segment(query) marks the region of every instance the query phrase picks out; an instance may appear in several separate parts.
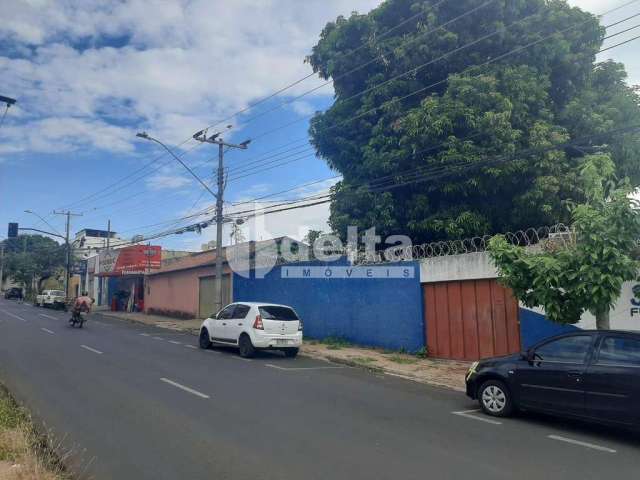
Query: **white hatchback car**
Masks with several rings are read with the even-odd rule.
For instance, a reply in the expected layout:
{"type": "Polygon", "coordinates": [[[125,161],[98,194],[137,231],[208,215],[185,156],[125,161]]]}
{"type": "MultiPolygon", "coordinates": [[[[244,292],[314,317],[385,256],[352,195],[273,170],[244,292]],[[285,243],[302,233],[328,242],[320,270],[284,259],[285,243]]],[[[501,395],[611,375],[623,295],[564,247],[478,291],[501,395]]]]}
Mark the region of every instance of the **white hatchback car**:
{"type": "Polygon", "coordinates": [[[282,305],[254,302],[240,302],[228,305],[219,312],[214,317],[205,319],[201,327],[199,341],[200,348],[209,349],[213,344],[220,345],[237,346],[242,357],[250,357],[254,355],[256,349],[273,349],[282,350],[287,357],[296,357],[303,340],[303,323],[292,307],[282,305]]]}

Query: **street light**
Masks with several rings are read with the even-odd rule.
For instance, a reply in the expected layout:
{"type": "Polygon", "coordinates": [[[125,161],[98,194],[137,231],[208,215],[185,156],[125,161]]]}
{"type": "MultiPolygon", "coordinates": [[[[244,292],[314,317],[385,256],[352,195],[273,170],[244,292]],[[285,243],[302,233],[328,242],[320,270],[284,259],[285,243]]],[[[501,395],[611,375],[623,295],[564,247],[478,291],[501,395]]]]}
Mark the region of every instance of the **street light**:
{"type": "Polygon", "coordinates": [[[36,212],[32,210],[28,209],[24,210],[25,213],[31,214],[37,217],[54,231],[61,235],[59,231],[54,227],[44,218],[36,212]]]}
{"type": "Polygon", "coordinates": [[[216,198],[218,197],[201,178],[197,175],[170,149],[163,143],[155,138],[150,136],[145,132],[140,132],[136,134],[136,137],[155,142],[161,146],[176,160],[201,184],[204,188],[216,198]]]}

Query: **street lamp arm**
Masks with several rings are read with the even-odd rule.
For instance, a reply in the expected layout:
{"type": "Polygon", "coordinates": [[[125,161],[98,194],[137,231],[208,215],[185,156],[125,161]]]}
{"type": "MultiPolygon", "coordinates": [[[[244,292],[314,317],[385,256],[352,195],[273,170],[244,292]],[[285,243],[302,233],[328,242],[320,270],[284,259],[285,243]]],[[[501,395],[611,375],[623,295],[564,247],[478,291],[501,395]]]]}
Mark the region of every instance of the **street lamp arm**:
{"type": "Polygon", "coordinates": [[[52,232],[49,232],[42,230],[34,228],[18,228],[18,230],[29,231],[34,231],[42,233],[60,238],[64,240],[65,240],[65,237],[62,235],[57,234],[52,232]]]}
{"type": "Polygon", "coordinates": [[[146,132],[142,132],[137,134],[136,136],[144,139],[152,141],[158,144],[162,147],[176,160],[200,183],[203,187],[217,199],[217,194],[211,190],[207,184],[197,175],[193,171],[190,167],[183,162],[178,156],[174,154],[172,150],[168,148],[165,144],[158,140],[153,137],[149,136],[146,132]]]}

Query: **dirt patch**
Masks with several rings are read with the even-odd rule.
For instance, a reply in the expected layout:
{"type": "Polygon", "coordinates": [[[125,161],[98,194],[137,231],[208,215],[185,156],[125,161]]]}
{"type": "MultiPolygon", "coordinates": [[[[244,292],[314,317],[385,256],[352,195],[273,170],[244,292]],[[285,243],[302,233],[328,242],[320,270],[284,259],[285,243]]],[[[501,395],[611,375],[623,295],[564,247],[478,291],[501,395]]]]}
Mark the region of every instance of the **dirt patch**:
{"type": "Polygon", "coordinates": [[[337,350],[333,344],[326,345],[315,342],[305,343],[300,354],[316,358],[320,358],[336,362],[364,368],[374,371],[398,376],[423,383],[440,386],[460,391],[465,391],[464,378],[470,364],[466,362],[421,358],[411,355],[395,352],[387,352],[378,349],[341,345],[337,350]]]}

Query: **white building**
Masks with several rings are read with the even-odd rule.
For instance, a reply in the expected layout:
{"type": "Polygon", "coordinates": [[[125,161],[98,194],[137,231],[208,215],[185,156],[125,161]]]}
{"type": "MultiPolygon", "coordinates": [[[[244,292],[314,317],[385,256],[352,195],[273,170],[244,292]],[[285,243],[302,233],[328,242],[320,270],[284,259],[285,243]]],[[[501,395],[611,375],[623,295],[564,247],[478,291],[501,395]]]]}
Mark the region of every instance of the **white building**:
{"type": "Polygon", "coordinates": [[[97,254],[100,250],[107,247],[107,240],[109,240],[109,248],[119,248],[130,244],[129,241],[119,238],[115,232],[110,232],[106,230],[90,229],[84,229],[77,232],[72,244],[72,248],[77,259],[85,260],[92,256],[97,254]]]}

